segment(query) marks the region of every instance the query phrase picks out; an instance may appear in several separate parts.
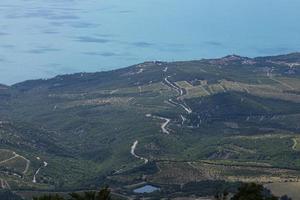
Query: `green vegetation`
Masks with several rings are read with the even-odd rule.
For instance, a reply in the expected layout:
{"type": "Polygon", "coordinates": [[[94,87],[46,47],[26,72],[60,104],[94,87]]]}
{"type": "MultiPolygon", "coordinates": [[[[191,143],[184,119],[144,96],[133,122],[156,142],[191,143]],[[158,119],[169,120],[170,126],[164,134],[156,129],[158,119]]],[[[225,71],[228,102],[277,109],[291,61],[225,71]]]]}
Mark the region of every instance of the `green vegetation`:
{"type": "Polygon", "coordinates": [[[274,200],[279,199],[265,191],[262,185],[258,185],[254,183],[247,184],[244,184],[239,188],[237,193],[230,199],[233,200],[274,200]]]}
{"type": "Polygon", "coordinates": [[[15,194],[8,190],[0,190],[0,199],[3,200],[23,200],[21,197],[15,194]]]}
{"type": "Polygon", "coordinates": [[[3,183],[1,187],[25,191],[69,191],[95,189],[100,185],[109,184],[121,194],[140,196],[132,192],[133,186],[148,183],[161,187],[161,194],[168,197],[180,190],[180,195],[191,194],[195,185],[210,181],[214,182],[225,181],[225,185],[235,184],[241,181],[266,183],[271,182],[298,181],[300,177],[299,133],[300,109],[300,85],[299,54],[293,54],[276,57],[258,58],[249,58],[234,56],[217,59],[183,62],[148,62],[114,71],[93,73],[82,73],[58,76],[51,79],[26,81],[9,87],[0,86],[0,179],[3,183]],[[135,141],[139,142],[134,146],[135,141]]]}
{"type": "MultiPolygon", "coordinates": [[[[73,193],[69,194],[70,197],[66,199],[70,200],[109,200],[113,199],[111,197],[110,191],[107,186],[106,188],[102,189],[98,192],[92,191],[83,192],[83,194],[75,193],[73,193]]],[[[33,200],[65,200],[65,198],[62,197],[57,194],[55,195],[47,195],[40,197],[34,197],[33,200]]]]}
{"type": "MultiPolygon", "coordinates": [[[[199,194],[203,194],[203,190],[212,190],[216,191],[214,197],[215,200],[263,200],[292,200],[286,194],[280,198],[275,196],[268,190],[261,185],[253,183],[246,183],[242,184],[238,187],[235,188],[229,187],[224,188],[224,183],[220,182],[219,183],[207,182],[203,182],[203,185],[195,184],[191,183],[188,187],[192,187],[194,191],[193,195],[198,194],[202,190],[199,194]]],[[[102,189],[98,192],[93,191],[89,191],[78,193],[70,193],[67,198],[57,194],[51,195],[45,195],[38,197],[33,197],[33,200],[108,200],[115,199],[111,195],[110,191],[107,187],[102,189]]],[[[160,199],[161,195],[155,195],[149,198],[153,199],[160,199]]],[[[13,195],[8,197],[13,198],[13,195]]]]}

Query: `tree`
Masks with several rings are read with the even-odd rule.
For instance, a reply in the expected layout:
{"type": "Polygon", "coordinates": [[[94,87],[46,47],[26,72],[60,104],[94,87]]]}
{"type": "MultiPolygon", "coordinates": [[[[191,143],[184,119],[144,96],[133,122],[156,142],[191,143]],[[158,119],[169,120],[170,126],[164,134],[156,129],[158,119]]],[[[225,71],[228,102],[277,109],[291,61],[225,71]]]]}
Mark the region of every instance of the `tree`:
{"type": "Polygon", "coordinates": [[[93,191],[89,191],[85,192],[83,194],[75,193],[68,194],[70,195],[70,199],[66,199],[58,195],[47,195],[40,197],[34,197],[33,200],[111,200],[111,193],[108,187],[106,187],[97,192],[93,191]]]}
{"type": "MultiPolygon", "coordinates": [[[[270,191],[266,189],[261,185],[253,183],[244,183],[246,184],[242,184],[238,191],[231,199],[232,200],[279,200],[279,198],[272,195],[270,191]]],[[[287,200],[292,200],[286,196],[287,197],[283,197],[287,200]]]]}
{"type": "Polygon", "coordinates": [[[4,200],[21,200],[23,199],[19,196],[15,194],[8,190],[0,190],[0,199],[2,200],[6,199],[4,200]]]}
{"type": "Polygon", "coordinates": [[[226,191],[225,191],[221,193],[218,193],[213,197],[217,200],[227,200],[229,195],[230,194],[226,191]]]}
{"type": "Polygon", "coordinates": [[[107,185],[106,187],[99,191],[99,192],[97,196],[97,200],[111,200],[111,193],[107,185]]]}
{"type": "Polygon", "coordinates": [[[293,200],[291,198],[286,195],[285,195],[281,197],[280,196],[280,200],[293,200]]]}
{"type": "Polygon", "coordinates": [[[33,197],[33,200],[66,200],[62,197],[61,197],[57,194],[55,195],[46,195],[39,197],[33,197]]]}
{"type": "Polygon", "coordinates": [[[71,200],[111,200],[111,198],[110,191],[108,187],[104,187],[106,188],[101,189],[98,193],[93,191],[85,192],[81,195],[77,193],[72,193],[70,194],[71,198],[71,200]]]}

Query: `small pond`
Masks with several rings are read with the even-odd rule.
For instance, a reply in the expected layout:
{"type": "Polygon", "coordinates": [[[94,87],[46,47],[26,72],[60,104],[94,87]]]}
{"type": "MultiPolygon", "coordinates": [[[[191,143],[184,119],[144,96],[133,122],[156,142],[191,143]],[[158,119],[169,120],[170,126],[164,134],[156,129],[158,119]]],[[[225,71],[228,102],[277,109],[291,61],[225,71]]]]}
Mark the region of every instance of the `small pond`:
{"type": "Polygon", "coordinates": [[[146,193],[151,193],[157,191],[161,190],[160,189],[160,188],[150,185],[145,185],[145,186],[138,188],[132,191],[135,193],[141,193],[139,194],[146,193]]]}

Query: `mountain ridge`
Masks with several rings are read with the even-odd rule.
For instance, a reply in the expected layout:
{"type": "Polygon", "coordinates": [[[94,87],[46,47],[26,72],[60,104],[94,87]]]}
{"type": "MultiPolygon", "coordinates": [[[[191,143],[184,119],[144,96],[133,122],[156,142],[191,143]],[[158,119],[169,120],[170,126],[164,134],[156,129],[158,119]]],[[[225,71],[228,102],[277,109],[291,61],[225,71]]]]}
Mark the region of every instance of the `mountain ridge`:
{"type": "Polygon", "coordinates": [[[87,73],[78,73],[70,75],[62,75],[46,80],[34,80],[22,82],[0,91],[0,121],[3,122],[0,129],[0,145],[4,152],[13,152],[27,159],[13,157],[7,162],[7,157],[15,154],[9,153],[2,160],[4,167],[0,172],[0,177],[15,189],[46,190],[70,190],[95,187],[105,183],[122,192],[131,194],[130,185],[148,182],[159,186],[170,195],[170,188],[180,190],[179,186],[204,181],[241,181],[250,180],[256,182],[262,182],[296,180],[300,178],[299,132],[300,108],[300,71],[297,53],[269,58],[249,58],[232,55],[217,59],[205,59],[193,61],[163,62],[158,61],[146,62],[128,67],[105,72],[87,73]],[[21,178],[12,175],[15,171],[22,173],[29,160],[31,164],[21,178]],[[27,147],[20,149],[20,144],[27,147]],[[262,176],[268,178],[260,180],[262,176]]]}
{"type": "Polygon", "coordinates": [[[90,76],[94,75],[101,74],[123,71],[124,70],[128,70],[132,68],[134,68],[140,65],[146,65],[152,63],[160,63],[160,64],[187,62],[193,62],[214,61],[219,61],[231,59],[232,61],[237,60],[248,60],[252,61],[264,59],[267,59],[279,61],[286,61],[287,58],[295,57],[296,60],[300,62],[300,52],[295,52],[291,53],[282,55],[266,56],[262,56],[250,58],[250,57],[241,56],[234,54],[225,56],[220,58],[216,58],[206,59],[204,58],[199,60],[181,61],[170,62],[158,61],[146,61],[142,63],[137,64],[126,67],[122,67],[117,69],[104,71],[94,72],[82,72],[67,74],[63,74],[55,76],[51,78],[43,79],[39,79],[27,80],[16,83],[11,85],[12,86],[7,86],[3,84],[0,84],[0,87],[18,87],[18,85],[20,85],[32,82],[46,82],[48,81],[62,79],[66,77],[70,77],[79,78],[85,76],[90,76]]]}

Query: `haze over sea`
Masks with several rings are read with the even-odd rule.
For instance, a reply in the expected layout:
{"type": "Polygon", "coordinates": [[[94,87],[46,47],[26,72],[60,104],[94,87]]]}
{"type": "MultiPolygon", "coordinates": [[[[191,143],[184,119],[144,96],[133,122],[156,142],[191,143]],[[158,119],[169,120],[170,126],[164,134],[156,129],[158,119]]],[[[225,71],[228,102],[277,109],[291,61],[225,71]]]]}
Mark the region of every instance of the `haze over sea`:
{"type": "Polygon", "coordinates": [[[300,28],[299,24],[300,16],[300,0],[126,0],[0,0],[0,83],[11,84],[28,79],[47,78],[60,74],[79,72],[90,72],[114,69],[149,60],[162,60],[166,61],[183,60],[218,57],[230,54],[237,54],[247,56],[258,56],[280,54],[296,51],[300,51],[300,28]]]}

